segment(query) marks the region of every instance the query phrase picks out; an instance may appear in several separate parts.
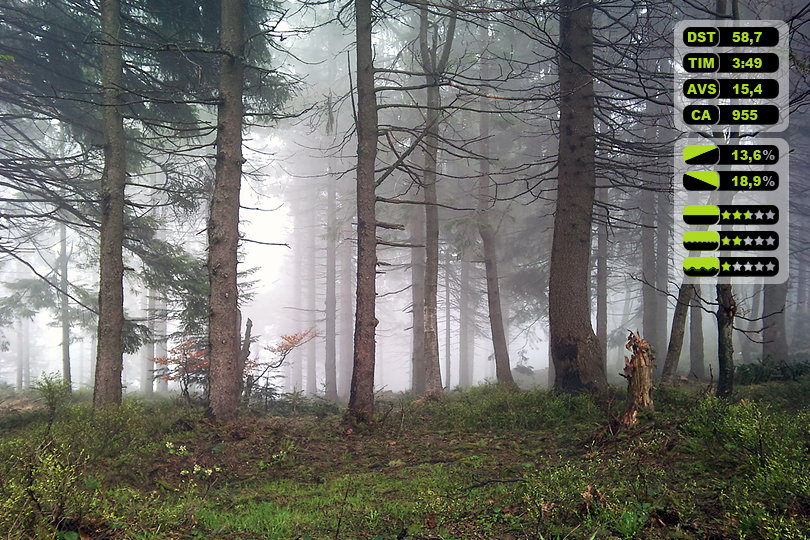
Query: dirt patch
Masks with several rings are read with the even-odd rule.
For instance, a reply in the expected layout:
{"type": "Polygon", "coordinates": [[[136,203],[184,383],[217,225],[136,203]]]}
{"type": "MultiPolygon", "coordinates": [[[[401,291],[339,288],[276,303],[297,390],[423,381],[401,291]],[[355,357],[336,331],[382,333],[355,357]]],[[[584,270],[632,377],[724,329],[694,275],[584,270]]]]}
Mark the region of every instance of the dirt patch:
{"type": "Polygon", "coordinates": [[[42,410],[45,409],[44,405],[38,400],[23,396],[15,396],[0,397],[0,417],[10,416],[16,414],[42,410]]]}

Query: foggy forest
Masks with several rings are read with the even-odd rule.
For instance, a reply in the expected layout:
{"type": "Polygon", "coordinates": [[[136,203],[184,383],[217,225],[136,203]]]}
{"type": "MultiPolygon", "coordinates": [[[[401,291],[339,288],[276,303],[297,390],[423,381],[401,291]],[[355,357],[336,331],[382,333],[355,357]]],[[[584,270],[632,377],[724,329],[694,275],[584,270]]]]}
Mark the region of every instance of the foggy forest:
{"type": "MultiPolygon", "coordinates": [[[[810,196],[810,2],[788,0],[0,0],[0,536],[11,539],[320,538],[415,539],[795,539],[810,538],[810,196]],[[676,144],[689,134],[677,126],[675,25],[689,20],[782,21],[787,25],[786,130],[766,136],[787,140],[790,171],[786,282],[686,280],[678,258],[676,144]]],[[[710,137],[729,140],[741,134],[719,129],[710,137]]]]}

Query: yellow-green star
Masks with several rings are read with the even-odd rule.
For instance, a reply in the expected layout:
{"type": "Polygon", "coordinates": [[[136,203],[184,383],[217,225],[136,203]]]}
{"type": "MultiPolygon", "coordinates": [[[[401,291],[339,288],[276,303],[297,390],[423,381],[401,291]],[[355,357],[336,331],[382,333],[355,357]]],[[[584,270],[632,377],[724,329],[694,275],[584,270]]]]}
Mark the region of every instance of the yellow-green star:
{"type": "Polygon", "coordinates": [[[722,213],[722,218],[728,220],[726,219],[730,219],[731,215],[732,214],[728,211],[726,211],[722,213]]]}
{"type": "Polygon", "coordinates": [[[742,214],[738,211],[736,211],[733,213],[734,219],[740,219],[740,218],[742,214]]]}
{"type": "Polygon", "coordinates": [[[730,271],[731,267],[731,265],[727,262],[726,262],[721,265],[723,271],[730,271]]]}
{"type": "Polygon", "coordinates": [[[730,245],[731,239],[728,237],[724,237],[722,240],[722,244],[725,245],[730,245]]]}
{"type": "Polygon", "coordinates": [[[750,220],[752,215],[750,211],[746,211],[743,215],[744,215],[745,219],[750,220]]]}
{"type": "Polygon", "coordinates": [[[736,236],[733,240],[734,245],[736,246],[741,245],[741,241],[742,241],[740,237],[738,236],[736,236]]]}

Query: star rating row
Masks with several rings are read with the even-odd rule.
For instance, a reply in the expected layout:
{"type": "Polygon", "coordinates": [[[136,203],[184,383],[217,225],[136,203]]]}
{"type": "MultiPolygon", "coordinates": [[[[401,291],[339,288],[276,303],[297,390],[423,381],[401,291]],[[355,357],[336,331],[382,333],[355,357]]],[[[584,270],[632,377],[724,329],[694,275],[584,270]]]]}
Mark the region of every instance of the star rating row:
{"type": "Polygon", "coordinates": [[[771,225],[779,222],[779,210],[777,206],[773,205],[721,205],[718,209],[718,223],[722,225],[724,224],[735,225],[751,224],[760,225],[771,225]]]}
{"type": "Polygon", "coordinates": [[[754,257],[732,258],[721,257],[719,261],[720,263],[720,269],[719,276],[773,276],[777,274],[779,270],[779,260],[773,257],[764,257],[760,258],[754,257]]]}
{"type": "Polygon", "coordinates": [[[733,264],[726,262],[721,264],[721,270],[727,272],[732,271],[739,272],[743,270],[750,272],[754,271],[758,272],[762,272],[766,270],[770,273],[776,268],[776,265],[772,263],[764,264],[761,261],[754,264],[747,262],[743,264],[738,261],[733,264]]]}
{"type": "Polygon", "coordinates": [[[726,211],[721,213],[722,220],[732,220],[730,219],[738,220],[742,219],[749,220],[761,220],[765,219],[768,221],[772,221],[776,214],[772,210],[765,213],[758,211],[753,213],[749,211],[742,212],[738,211],[732,212],[726,211]]]}
{"type": "Polygon", "coordinates": [[[779,239],[778,234],[770,232],[762,233],[741,233],[720,231],[720,250],[734,249],[739,250],[774,250],[778,248],[779,244],[779,239]]]}

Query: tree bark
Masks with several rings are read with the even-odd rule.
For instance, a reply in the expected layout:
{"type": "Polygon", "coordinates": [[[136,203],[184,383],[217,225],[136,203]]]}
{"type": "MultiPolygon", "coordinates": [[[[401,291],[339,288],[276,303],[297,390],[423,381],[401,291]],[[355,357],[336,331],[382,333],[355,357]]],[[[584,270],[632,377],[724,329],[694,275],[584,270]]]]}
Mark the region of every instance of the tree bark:
{"type": "Polygon", "coordinates": [[[61,341],[62,361],[62,376],[65,384],[69,391],[72,391],[72,382],[70,348],[71,334],[70,330],[71,322],[69,309],[68,286],[69,288],[68,269],[67,234],[65,223],[60,223],[59,229],[60,233],[60,252],[59,261],[60,263],[59,280],[60,294],[59,292],[60,310],[61,341]]]}
{"type": "MultiPolygon", "coordinates": [[[[716,393],[717,397],[727,398],[731,396],[733,389],[734,361],[733,336],[733,327],[737,309],[737,305],[731,283],[717,283],[716,288],[718,306],[716,316],[718,331],[718,383],[716,393]]],[[[715,12],[721,16],[726,14],[728,9],[728,2],[724,0],[715,0],[715,12]]],[[[720,202],[724,204],[731,204],[734,195],[721,193],[720,202]]],[[[719,138],[724,135],[720,132],[714,132],[715,137],[719,138]]],[[[734,15],[737,11],[733,6],[730,14],[734,15]]],[[[737,0],[732,0],[733,4],[737,0]]]]}
{"type": "MultiPolygon", "coordinates": [[[[154,344],[153,357],[160,358],[166,358],[168,355],[168,338],[167,309],[165,297],[156,289],[152,289],[147,292],[150,298],[150,319],[153,323],[153,330],[154,344]]],[[[157,376],[154,380],[155,391],[164,393],[168,392],[168,380],[163,377],[169,372],[166,365],[158,366],[152,365],[157,376]]],[[[160,228],[155,235],[159,239],[165,239],[165,232],[160,228]]],[[[158,213],[158,217],[163,217],[164,213],[162,208],[158,213]]]]}
{"type": "Polygon", "coordinates": [[[19,324],[17,340],[17,369],[16,374],[17,382],[16,387],[18,391],[31,387],[30,374],[30,319],[24,317],[19,320],[19,324]]]}
{"type": "Polygon", "coordinates": [[[378,138],[377,106],[375,92],[372,41],[372,17],[371,0],[355,0],[357,85],[357,195],[357,240],[358,246],[355,325],[354,334],[354,359],[350,398],[348,410],[352,419],[357,422],[373,422],[374,405],[375,335],[378,322],[375,312],[376,294],[376,272],[377,260],[376,247],[375,168],[378,138]]]}
{"type": "Polygon", "coordinates": [[[412,210],[410,244],[417,247],[410,247],[412,315],[412,347],[411,370],[411,391],[417,395],[422,395],[425,390],[425,373],[424,338],[425,334],[424,313],[425,239],[424,211],[417,207],[412,210]]]}
{"type": "MultiPolygon", "coordinates": [[[[740,352],[741,352],[742,363],[751,363],[755,361],[760,357],[762,350],[757,341],[743,336],[741,340],[740,352]]],[[[762,312],[761,306],[762,292],[762,285],[755,284],[750,287],[750,297],[751,307],[748,313],[749,318],[759,318],[762,312]]],[[[757,332],[760,327],[760,321],[747,321],[746,327],[749,332],[757,332]]]]}
{"type": "MultiPolygon", "coordinates": [[[[608,267],[607,263],[608,255],[608,224],[606,215],[605,222],[597,224],[597,253],[596,276],[596,301],[597,311],[596,318],[597,328],[596,333],[600,348],[600,352],[605,363],[605,370],[607,374],[608,352],[607,344],[608,328],[608,314],[607,310],[608,298],[608,267]]],[[[602,189],[605,199],[609,199],[608,193],[608,189],[602,189]]]]}
{"type": "MultiPolygon", "coordinates": [[[[642,263],[641,267],[642,275],[642,324],[641,331],[654,353],[659,353],[656,349],[659,341],[657,333],[658,327],[657,322],[659,295],[655,288],[656,282],[656,261],[655,257],[656,237],[654,214],[655,202],[655,194],[650,188],[643,188],[641,195],[641,255],[642,263]]],[[[646,129],[648,138],[655,136],[655,129],[646,129]]]]}
{"type": "Polygon", "coordinates": [[[764,358],[770,358],[777,361],[787,361],[789,352],[786,331],[787,326],[786,319],[786,308],[788,283],[764,285],[762,314],[763,320],[763,331],[762,335],[763,343],[762,354],[764,358]]]}
{"type": "Polygon", "coordinates": [[[240,190],[243,158],[242,149],[244,50],[244,22],[245,0],[222,0],[221,5],[219,98],[217,126],[215,180],[208,225],[208,239],[209,247],[208,268],[210,287],[209,316],[210,404],[209,412],[214,419],[227,421],[234,418],[238,411],[242,373],[238,372],[240,344],[240,330],[237,319],[238,292],[237,283],[237,261],[240,190]]]}
{"type": "Polygon", "coordinates": [[[732,339],[734,319],[737,308],[731,284],[716,284],[718,307],[716,314],[718,330],[718,382],[716,392],[717,397],[726,398],[731,397],[733,390],[734,363],[732,339]]]}
{"type": "Polygon", "coordinates": [[[694,291],[694,287],[688,284],[682,283],[679,288],[679,292],[671,326],[670,337],[667,353],[662,372],[662,383],[668,385],[673,383],[675,374],[681,355],[686,325],[686,321],[694,291]]]}
{"type": "Polygon", "coordinates": [[[792,313],[793,329],[790,346],[795,351],[805,349],[810,342],[808,338],[810,335],[810,326],[807,315],[808,311],[808,287],[810,287],[810,267],[800,256],[799,261],[798,278],[796,286],[796,306],[792,313]]]}
{"type": "MultiPolygon", "coordinates": [[[[307,285],[305,248],[295,254],[294,261],[295,283],[294,287],[295,293],[295,305],[299,310],[295,322],[302,326],[306,324],[306,318],[304,317],[305,293],[307,285]]],[[[292,358],[291,362],[293,366],[292,373],[292,392],[304,392],[304,370],[306,355],[306,344],[297,351],[292,358]]],[[[294,246],[304,246],[306,241],[304,234],[303,212],[293,210],[293,228],[294,246]]]]}
{"type": "MultiPolygon", "coordinates": [[[[248,376],[247,382],[242,377],[245,373],[245,368],[250,356],[252,341],[252,331],[253,323],[251,319],[247,318],[245,325],[244,337],[242,339],[239,353],[237,370],[240,375],[240,396],[244,397],[243,401],[245,405],[249,405],[250,394],[253,383],[253,375],[248,376]]],[[[241,310],[238,317],[240,330],[241,330],[241,310]]]]}
{"type": "Polygon", "coordinates": [[[334,173],[335,167],[331,162],[327,179],[326,253],[326,284],[325,307],[325,357],[324,361],[325,375],[325,399],[336,403],[338,399],[337,380],[336,339],[337,304],[336,292],[337,278],[337,235],[338,227],[336,215],[336,199],[337,195],[336,184],[338,177],[334,173]]]}
{"type": "MultiPolygon", "coordinates": [[[[490,153],[489,141],[490,135],[490,122],[489,103],[486,98],[481,98],[482,113],[479,125],[480,153],[482,157],[479,161],[481,169],[479,179],[477,202],[477,217],[479,234],[481,238],[486,277],[487,293],[490,327],[495,356],[496,378],[498,383],[515,388],[515,383],[512,374],[500,294],[497,249],[495,234],[489,218],[488,208],[492,205],[490,190],[490,163],[488,157],[490,153]]],[[[480,72],[482,81],[490,80],[487,63],[481,54],[480,72]]],[[[489,42],[488,27],[482,24],[479,28],[479,38],[483,46],[489,42]]]]}
{"type": "Polygon", "coordinates": [[[122,249],[124,230],[124,210],[126,175],[126,142],[121,111],[122,101],[120,96],[124,92],[122,51],[120,45],[121,33],[120,0],[101,0],[102,58],[101,82],[102,90],[102,118],[105,141],[104,152],[104,167],[101,184],[100,272],[99,290],[98,345],[93,402],[94,408],[98,409],[121,403],[122,398],[123,338],[124,317],[123,302],[123,262],[122,249]]]}
{"type": "Polygon", "coordinates": [[[149,331],[150,339],[143,345],[139,351],[140,357],[140,364],[141,393],[147,396],[151,396],[154,389],[155,347],[154,337],[155,329],[154,313],[155,309],[155,300],[149,294],[148,288],[143,299],[144,304],[143,309],[146,320],[146,327],[149,331]]]}
{"type": "Polygon", "coordinates": [[[154,362],[155,354],[155,298],[147,288],[146,295],[146,305],[145,310],[147,327],[150,335],[149,341],[144,344],[141,354],[141,391],[146,396],[152,396],[154,389],[154,381],[155,371],[157,366],[154,362]]]}
{"type": "Polygon", "coordinates": [[[637,423],[637,416],[639,411],[652,411],[654,407],[652,398],[653,362],[649,343],[632,332],[631,331],[625,348],[632,353],[630,358],[625,357],[625,365],[623,375],[628,381],[627,400],[627,406],[621,418],[622,427],[628,427],[637,423]]]}
{"type": "MultiPolygon", "coordinates": [[[[658,191],[656,195],[657,208],[656,213],[656,263],[655,285],[658,298],[656,304],[656,320],[657,326],[656,331],[657,341],[654,345],[657,350],[658,358],[662,356],[667,346],[668,298],[668,278],[669,266],[670,232],[672,221],[671,209],[672,205],[667,191],[658,191]]],[[[660,362],[653,366],[655,377],[663,373],[664,364],[660,362]]],[[[671,169],[671,161],[668,155],[665,163],[658,162],[664,171],[671,169]]],[[[657,130],[656,140],[660,140],[661,132],[657,130]]],[[[672,177],[670,172],[664,178],[672,177]]]]}
{"type": "MultiPolygon", "coordinates": [[[[442,387],[438,341],[437,297],[438,293],[438,243],[439,232],[436,181],[437,137],[431,134],[425,137],[426,144],[423,181],[424,187],[425,215],[425,272],[423,280],[424,286],[424,342],[423,353],[425,373],[425,396],[436,397],[442,393],[442,387]]],[[[436,104],[430,97],[433,93],[428,88],[428,122],[437,118],[436,104]]]]}
{"type": "Polygon", "coordinates": [[[444,276],[444,307],[445,323],[444,327],[445,341],[445,367],[444,384],[447,389],[451,386],[451,370],[452,364],[451,360],[452,356],[451,351],[451,324],[452,320],[451,299],[451,282],[450,278],[451,268],[451,262],[450,249],[445,251],[444,276]]]}
{"type": "Polygon", "coordinates": [[[702,315],[702,306],[700,296],[700,285],[694,285],[693,295],[690,307],[690,376],[693,376],[699,380],[705,379],[705,358],[702,315]]]}
{"type": "Polygon", "coordinates": [[[591,223],[595,184],[595,144],[594,121],[592,4],[586,0],[561,0],[559,73],[560,95],[560,134],[558,158],[558,191],[550,268],[549,295],[550,346],[555,370],[555,387],[566,392],[586,391],[601,395],[607,391],[607,382],[598,342],[591,325],[590,301],[588,293],[591,241],[591,223]]]}
{"type": "Polygon", "coordinates": [[[471,313],[474,318],[474,311],[471,307],[470,278],[470,267],[471,263],[462,256],[459,282],[459,385],[464,389],[472,387],[474,367],[473,361],[474,343],[474,332],[471,328],[471,313]]]}
{"type": "Polygon", "coordinates": [[[352,252],[350,242],[344,240],[339,249],[340,255],[340,270],[341,274],[340,283],[340,353],[338,385],[338,394],[341,401],[347,402],[350,394],[350,384],[352,376],[353,334],[353,318],[352,276],[354,269],[352,262],[352,252]]]}
{"type": "Polygon", "coordinates": [[[440,75],[445,71],[453,41],[456,18],[453,10],[444,44],[440,51],[436,38],[431,45],[428,40],[428,33],[430,25],[427,6],[421,6],[420,11],[419,41],[421,54],[420,59],[425,76],[427,98],[425,116],[424,158],[423,181],[425,209],[425,264],[424,287],[424,339],[425,397],[438,397],[442,392],[442,384],[439,351],[437,306],[439,253],[439,228],[437,184],[437,175],[438,141],[441,102],[439,82],[440,75]]]}
{"type": "MultiPolygon", "coordinates": [[[[318,234],[317,211],[313,208],[317,206],[318,192],[317,186],[313,186],[308,194],[308,203],[313,206],[308,209],[307,216],[305,251],[307,302],[306,300],[307,318],[307,327],[317,332],[317,242],[316,238],[318,234]]],[[[306,357],[306,395],[313,396],[318,394],[317,375],[317,340],[313,339],[305,345],[306,357]]]]}

